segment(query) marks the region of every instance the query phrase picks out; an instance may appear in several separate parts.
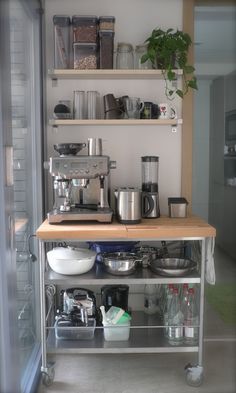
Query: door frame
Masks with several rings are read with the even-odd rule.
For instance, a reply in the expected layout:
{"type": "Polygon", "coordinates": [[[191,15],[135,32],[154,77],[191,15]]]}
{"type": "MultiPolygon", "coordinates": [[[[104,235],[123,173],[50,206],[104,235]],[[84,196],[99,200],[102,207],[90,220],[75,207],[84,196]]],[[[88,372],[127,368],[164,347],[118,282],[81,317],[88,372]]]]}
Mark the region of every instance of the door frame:
{"type": "MultiPolygon", "coordinates": [[[[192,207],[192,175],[193,161],[193,138],[194,94],[191,89],[183,99],[183,115],[182,138],[182,149],[181,172],[181,195],[187,199],[189,203],[189,213],[191,213],[192,207]]],[[[194,42],[194,12],[195,6],[207,6],[234,5],[236,4],[236,0],[183,0],[183,31],[189,34],[192,39],[192,42],[194,42]]],[[[188,58],[190,64],[194,64],[194,49],[193,44],[190,50],[188,58]]]]}

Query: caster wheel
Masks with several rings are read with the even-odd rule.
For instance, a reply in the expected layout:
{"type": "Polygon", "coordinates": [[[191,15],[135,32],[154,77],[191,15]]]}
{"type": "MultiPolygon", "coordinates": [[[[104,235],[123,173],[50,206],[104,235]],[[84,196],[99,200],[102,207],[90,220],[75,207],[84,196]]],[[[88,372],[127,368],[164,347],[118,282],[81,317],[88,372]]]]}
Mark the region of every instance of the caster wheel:
{"type": "Polygon", "coordinates": [[[42,381],[43,385],[47,386],[47,387],[51,386],[54,380],[55,375],[55,371],[54,368],[50,368],[48,372],[42,372],[42,381]]]}
{"type": "Polygon", "coordinates": [[[186,381],[188,385],[194,387],[198,387],[202,385],[203,379],[203,368],[199,366],[188,366],[186,370],[186,381]]]}

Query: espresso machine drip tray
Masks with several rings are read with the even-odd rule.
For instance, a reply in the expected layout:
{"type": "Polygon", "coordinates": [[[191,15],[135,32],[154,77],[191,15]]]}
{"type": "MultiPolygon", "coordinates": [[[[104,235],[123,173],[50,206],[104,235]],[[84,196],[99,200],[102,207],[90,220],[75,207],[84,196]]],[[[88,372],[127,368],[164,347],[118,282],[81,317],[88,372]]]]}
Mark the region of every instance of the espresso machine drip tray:
{"type": "Polygon", "coordinates": [[[112,221],[113,211],[110,207],[106,207],[104,208],[97,208],[97,210],[93,209],[86,208],[73,208],[69,211],[65,212],[60,211],[60,209],[54,209],[50,212],[49,212],[47,216],[49,224],[53,224],[60,223],[64,221],[96,221],[106,223],[111,223],[112,221]]]}

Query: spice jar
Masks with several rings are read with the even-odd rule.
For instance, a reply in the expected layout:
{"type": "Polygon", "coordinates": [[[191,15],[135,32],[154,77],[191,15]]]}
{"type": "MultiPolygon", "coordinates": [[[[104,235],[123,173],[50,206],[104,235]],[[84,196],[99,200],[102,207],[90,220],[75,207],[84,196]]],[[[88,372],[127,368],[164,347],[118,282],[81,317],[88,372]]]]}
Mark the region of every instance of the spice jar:
{"type": "Polygon", "coordinates": [[[147,45],[143,44],[141,45],[137,45],[135,48],[135,68],[138,69],[152,69],[150,61],[148,60],[144,63],[141,62],[142,56],[147,53],[147,45]]]}
{"type": "Polygon", "coordinates": [[[117,44],[116,66],[117,69],[133,69],[134,67],[134,60],[133,47],[131,44],[122,42],[117,44]]]}

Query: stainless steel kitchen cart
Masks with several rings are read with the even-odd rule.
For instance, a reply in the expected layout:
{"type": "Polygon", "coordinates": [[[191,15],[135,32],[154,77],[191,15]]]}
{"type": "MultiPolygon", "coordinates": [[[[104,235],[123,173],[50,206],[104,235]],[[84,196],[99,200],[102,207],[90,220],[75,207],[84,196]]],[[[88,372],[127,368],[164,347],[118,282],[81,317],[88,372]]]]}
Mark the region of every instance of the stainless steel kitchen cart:
{"type": "Polygon", "coordinates": [[[36,233],[39,241],[40,253],[40,289],[41,311],[41,336],[42,364],[41,371],[44,385],[50,385],[54,379],[54,366],[49,364],[47,360],[47,354],[58,353],[85,354],[106,353],[159,353],[198,352],[198,361],[196,365],[187,364],[186,369],[186,380],[189,385],[198,386],[202,383],[203,375],[203,331],[204,309],[204,292],[206,249],[206,239],[215,237],[216,233],[214,228],[198,217],[193,216],[185,218],[172,218],[164,217],[150,220],[144,219],[141,224],[133,225],[124,225],[114,222],[110,224],[88,223],[53,225],[49,224],[47,220],[39,227],[36,233]],[[186,345],[170,346],[165,339],[163,333],[164,326],[155,318],[145,318],[143,312],[132,312],[131,338],[126,342],[106,342],[103,338],[103,332],[101,327],[96,328],[94,339],[87,341],[71,341],[57,340],[55,336],[55,330],[53,326],[47,326],[46,315],[46,302],[45,287],[56,285],[76,286],[74,285],[86,286],[116,284],[127,284],[180,284],[187,283],[200,285],[200,306],[199,341],[197,346],[186,345]],[[191,274],[186,277],[165,277],[154,274],[148,269],[141,269],[131,275],[121,277],[102,272],[95,266],[91,271],[82,275],[74,276],[66,276],[58,274],[48,268],[46,258],[46,251],[47,243],[63,242],[116,241],[133,241],[153,242],[166,240],[177,241],[181,240],[192,241],[199,241],[200,247],[199,274],[191,274]]]}

